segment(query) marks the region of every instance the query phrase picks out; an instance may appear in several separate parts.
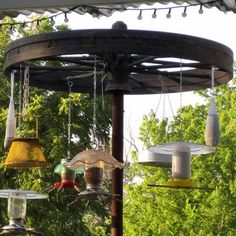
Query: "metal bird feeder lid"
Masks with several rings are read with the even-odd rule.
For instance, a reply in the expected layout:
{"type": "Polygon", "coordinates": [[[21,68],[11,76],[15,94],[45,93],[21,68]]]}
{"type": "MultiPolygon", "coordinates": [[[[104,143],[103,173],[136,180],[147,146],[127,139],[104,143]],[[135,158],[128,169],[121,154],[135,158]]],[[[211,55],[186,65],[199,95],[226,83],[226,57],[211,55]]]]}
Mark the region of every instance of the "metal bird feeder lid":
{"type": "Polygon", "coordinates": [[[145,151],[139,156],[138,163],[143,165],[150,166],[162,167],[171,168],[172,164],[172,155],[170,154],[162,154],[149,151],[145,151]]]}
{"type": "Polygon", "coordinates": [[[120,168],[121,170],[124,166],[121,162],[117,161],[113,156],[108,153],[101,150],[86,150],[79,153],[70,161],[66,164],[65,164],[68,168],[73,170],[74,169],[78,168],[80,166],[85,166],[92,167],[97,165],[98,164],[102,163],[102,167],[107,170],[111,170],[115,168],[120,168]]]}
{"type": "Polygon", "coordinates": [[[1,190],[0,191],[0,198],[9,198],[9,197],[11,194],[20,195],[24,194],[26,197],[26,199],[44,199],[48,198],[48,195],[46,194],[40,194],[34,191],[27,190],[23,190],[7,189],[3,189],[1,190]]]}
{"type": "Polygon", "coordinates": [[[16,80],[20,78],[20,69],[24,67],[24,62],[30,63],[30,85],[51,90],[55,90],[68,91],[67,78],[71,78],[73,82],[72,92],[89,93],[93,94],[93,79],[94,65],[96,60],[97,74],[97,86],[96,90],[97,94],[106,93],[111,93],[115,90],[121,91],[125,94],[157,94],[163,92],[163,85],[168,93],[179,92],[179,82],[180,68],[182,69],[183,85],[182,91],[190,91],[211,87],[211,71],[212,65],[218,69],[215,73],[215,85],[227,83],[233,76],[233,54],[231,49],[226,46],[214,41],[192,36],[180,34],[164,32],[140,30],[129,30],[122,26],[111,29],[96,29],[63,31],[39,34],[22,38],[14,41],[7,45],[5,49],[4,59],[4,70],[8,72],[15,70],[15,74],[16,80]],[[55,61],[60,62],[55,67],[55,61]]]}
{"type": "Polygon", "coordinates": [[[45,165],[46,165],[46,160],[43,152],[40,146],[39,141],[37,138],[17,138],[12,141],[12,143],[9,152],[5,161],[4,165],[9,168],[22,168],[41,167],[45,165]]]}
{"type": "Polygon", "coordinates": [[[215,147],[201,144],[189,142],[169,142],[171,143],[163,144],[151,147],[148,149],[150,152],[164,154],[172,154],[174,149],[177,147],[182,146],[189,147],[190,149],[191,154],[206,154],[214,152],[216,148],[215,147]]]}

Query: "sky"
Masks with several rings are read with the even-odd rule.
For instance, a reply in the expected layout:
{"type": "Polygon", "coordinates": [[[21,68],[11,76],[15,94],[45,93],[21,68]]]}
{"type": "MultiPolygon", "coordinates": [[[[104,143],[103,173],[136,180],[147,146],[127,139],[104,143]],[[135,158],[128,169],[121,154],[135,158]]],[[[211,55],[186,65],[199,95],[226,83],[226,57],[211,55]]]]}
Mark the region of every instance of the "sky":
{"type": "MultiPolygon", "coordinates": [[[[166,18],[167,10],[159,10],[155,19],[152,18],[153,11],[143,11],[142,18],[141,20],[136,19],[140,11],[126,11],[122,13],[117,12],[110,17],[95,18],[87,14],[83,15],[79,15],[75,13],[69,14],[68,16],[71,29],[94,29],[98,28],[103,29],[107,29],[111,28],[112,24],[117,21],[124,21],[127,25],[129,29],[133,29],[159,31],[178,33],[196,36],[219,42],[231,48],[236,53],[236,35],[233,27],[236,20],[236,14],[230,13],[224,13],[215,8],[208,9],[204,7],[203,10],[204,10],[203,14],[198,14],[199,6],[187,8],[187,17],[182,17],[183,8],[179,9],[173,9],[171,13],[171,18],[166,18]]],[[[142,143],[138,141],[138,131],[144,114],[146,114],[152,109],[156,110],[160,117],[161,118],[165,116],[171,119],[172,114],[170,111],[172,108],[175,112],[180,106],[180,94],[171,94],[160,99],[160,95],[126,95],[124,102],[124,121],[125,131],[124,135],[125,140],[135,139],[134,140],[140,152],[143,150],[142,143]]],[[[191,92],[186,92],[182,94],[182,105],[201,103],[205,102],[204,100],[191,92]]],[[[129,142],[125,142],[125,147],[124,154],[127,155],[130,150],[129,142]]],[[[166,7],[166,5],[155,4],[154,7],[159,8],[166,7]]],[[[63,19],[61,16],[54,20],[59,24],[63,19]]],[[[146,8],[147,6],[141,4],[141,8],[146,8]]]]}

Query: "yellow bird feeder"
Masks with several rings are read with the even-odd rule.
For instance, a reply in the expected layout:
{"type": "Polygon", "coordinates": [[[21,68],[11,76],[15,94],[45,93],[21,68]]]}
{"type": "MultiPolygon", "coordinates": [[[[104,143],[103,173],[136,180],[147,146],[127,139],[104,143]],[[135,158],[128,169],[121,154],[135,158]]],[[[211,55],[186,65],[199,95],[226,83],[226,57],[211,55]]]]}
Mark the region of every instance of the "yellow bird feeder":
{"type": "Polygon", "coordinates": [[[10,168],[24,168],[37,167],[41,167],[45,165],[46,164],[46,160],[43,152],[39,143],[39,142],[38,138],[17,138],[12,141],[12,143],[7,158],[5,162],[5,165],[10,168]]]}

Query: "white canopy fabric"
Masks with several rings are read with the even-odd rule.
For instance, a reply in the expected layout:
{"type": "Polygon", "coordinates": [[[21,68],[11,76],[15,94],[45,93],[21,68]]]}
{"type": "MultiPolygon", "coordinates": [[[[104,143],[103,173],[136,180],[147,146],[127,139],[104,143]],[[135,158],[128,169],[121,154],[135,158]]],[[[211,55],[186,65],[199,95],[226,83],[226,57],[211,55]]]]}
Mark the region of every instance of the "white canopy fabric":
{"type": "Polygon", "coordinates": [[[190,4],[199,4],[203,3],[205,7],[211,7],[216,6],[220,10],[224,12],[231,11],[236,13],[236,4],[235,0],[226,0],[218,1],[212,4],[204,4],[210,0],[171,0],[173,1],[165,0],[102,0],[65,0],[27,0],[8,0],[4,1],[0,1],[0,19],[6,16],[16,17],[21,14],[25,15],[29,15],[34,12],[41,14],[47,11],[51,13],[56,13],[62,11],[66,11],[74,7],[73,11],[82,14],[89,13],[95,17],[104,16],[110,16],[115,11],[122,11],[129,7],[133,7],[138,8],[142,4],[155,4],[153,3],[167,4],[171,2],[177,4],[181,4],[185,3],[190,4]]]}

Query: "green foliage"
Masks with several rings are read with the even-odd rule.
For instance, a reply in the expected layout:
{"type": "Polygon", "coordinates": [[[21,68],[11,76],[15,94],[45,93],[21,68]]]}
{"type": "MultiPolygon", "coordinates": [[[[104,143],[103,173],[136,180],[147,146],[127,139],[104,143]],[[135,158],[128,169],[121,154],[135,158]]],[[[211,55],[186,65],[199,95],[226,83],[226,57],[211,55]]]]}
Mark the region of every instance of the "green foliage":
{"type": "MultiPolygon", "coordinates": [[[[235,180],[236,174],[235,156],[236,150],[236,127],[235,123],[236,117],[236,112],[235,107],[236,101],[235,80],[229,84],[221,86],[217,88],[217,94],[216,98],[221,130],[221,142],[214,153],[205,155],[194,155],[192,158],[192,178],[196,181],[199,186],[213,188],[211,191],[189,190],[172,190],[164,188],[159,188],[149,187],[146,185],[151,183],[164,184],[171,176],[171,170],[162,168],[141,166],[137,162],[137,157],[133,158],[133,163],[127,171],[130,181],[125,186],[125,205],[124,209],[125,229],[125,235],[134,236],[145,236],[160,235],[165,236],[180,235],[184,236],[229,235],[236,235],[236,184],[235,180]],[[138,176],[143,180],[140,184],[134,181],[138,176]]],[[[140,138],[146,147],[167,142],[182,140],[199,143],[204,143],[204,133],[208,108],[209,104],[204,105],[187,106],[178,111],[172,122],[159,121],[153,111],[143,117],[143,122],[140,128],[140,138]]],[[[201,92],[201,96],[210,97],[206,92],[201,92]]]]}
{"type": "MultiPolygon", "coordinates": [[[[91,146],[91,134],[93,127],[93,100],[86,95],[72,93],[69,99],[67,92],[56,92],[43,90],[30,87],[30,102],[28,112],[26,119],[22,120],[17,132],[17,137],[35,137],[36,133],[35,123],[37,117],[39,121],[38,131],[40,143],[48,162],[47,166],[41,169],[35,168],[26,170],[1,168],[0,189],[22,189],[33,190],[43,193],[48,189],[53,187],[54,183],[60,182],[60,176],[54,173],[54,169],[60,162],[62,158],[66,158],[68,146],[67,142],[68,116],[68,105],[70,99],[72,104],[71,125],[71,132],[73,136],[73,140],[71,144],[71,155],[72,157],[79,152],[91,146]]],[[[110,230],[109,213],[109,209],[100,203],[94,203],[92,206],[88,207],[86,202],[80,201],[68,206],[71,202],[75,200],[78,194],[76,190],[61,192],[55,190],[50,193],[49,199],[43,200],[32,200],[28,201],[26,223],[28,227],[34,227],[48,236],[63,235],[80,236],[97,235],[105,235],[110,230]]],[[[3,149],[3,144],[9,98],[10,85],[5,75],[1,71],[0,76],[1,87],[0,92],[0,128],[1,134],[0,141],[2,144],[0,147],[1,163],[3,164],[6,158],[7,150],[3,149]]],[[[109,133],[111,125],[111,98],[105,95],[105,110],[102,109],[102,98],[98,96],[96,104],[97,108],[97,114],[98,132],[105,132],[109,133]]],[[[34,26],[15,28],[17,36],[28,35],[33,33],[48,32],[54,30],[48,21],[43,21],[39,30],[35,29],[34,26]]],[[[3,49],[5,45],[10,39],[7,29],[4,28],[0,35],[0,65],[2,69],[3,55],[3,49]]],[[[1,212],[0,215],[0,225],[2,226],[8,223],[7,211],[6,210],[7,201],[1,198],[0,203],[1,212]]],[[[15,98],[15,109],[17,110],[19,102],[18,95],[18,83],[14,86],[16,91],[15,98]]],[[[84,181],[82,175],[77,175],[76,180],[84,188],[84,181]]],[[[63,30],[67,29],[67,26],[57,26],[58,29],[63,30]]],[[[4,19],[8,21],[11,19],[4,19]]]]}

